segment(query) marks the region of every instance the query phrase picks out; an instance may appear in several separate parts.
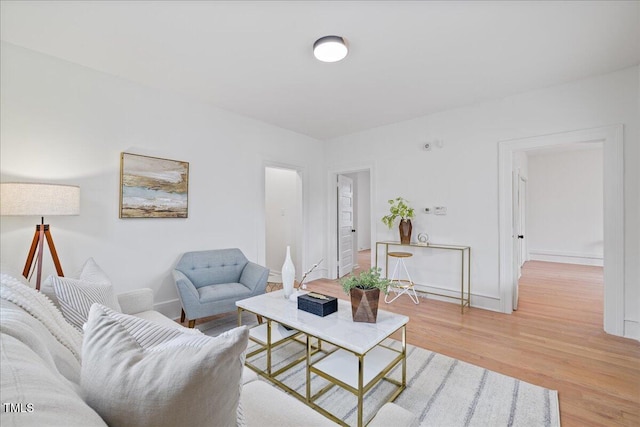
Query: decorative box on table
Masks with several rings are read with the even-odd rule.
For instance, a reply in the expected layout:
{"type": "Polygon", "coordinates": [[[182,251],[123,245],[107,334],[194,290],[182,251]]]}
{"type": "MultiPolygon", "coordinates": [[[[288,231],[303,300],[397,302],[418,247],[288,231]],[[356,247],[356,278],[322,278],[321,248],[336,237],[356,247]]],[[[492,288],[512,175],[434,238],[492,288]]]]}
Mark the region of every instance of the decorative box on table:
{"type": "Polygon", "coordinates": [[[298,296],[297,302],[298,306],[298,309],[323,317],[336,312],[338,308],[337,298],[313,293],[298,296]]]}

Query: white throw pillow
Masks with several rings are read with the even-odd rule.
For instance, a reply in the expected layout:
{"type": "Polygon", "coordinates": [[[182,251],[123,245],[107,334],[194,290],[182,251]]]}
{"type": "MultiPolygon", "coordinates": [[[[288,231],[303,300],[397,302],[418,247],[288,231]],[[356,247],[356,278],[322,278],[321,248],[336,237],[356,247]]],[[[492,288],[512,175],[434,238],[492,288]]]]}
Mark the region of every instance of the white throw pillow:
{"type": "Polygon", "coordinates": [[[51,280],[55,294],[64,317],[67,321],[80,330],[82,330],[83,326],[87,320],[91,306],[96,303],[105,305],[117,311],[121,311],[121,309],[111,284],[86,282],[78,279],[74,279],[52,276],[51,280]]]}
{"type": "Polygon", "coordinates": [[[111,281],[104,271],[99,267],[93,258],[88,258],[83,265],[80,271],[74,276],[71,278],[76,278],[85,281],[94,283],[98,283],[111,284],[111,281]]]}
{"type": "Polygon", "coordinates": [[[162,326],[146,320],[116,312],[104,306],[95,304],[91,309],[85,329],[82,351],[81,386],[85,400],[109,425],[142,427],[149,426],[155,427],[184,425],[195,426],[231,426],[236,424],[242,372],[249,333],[246,327],[235,328],[217,337],[211,337],[162,326]]]}

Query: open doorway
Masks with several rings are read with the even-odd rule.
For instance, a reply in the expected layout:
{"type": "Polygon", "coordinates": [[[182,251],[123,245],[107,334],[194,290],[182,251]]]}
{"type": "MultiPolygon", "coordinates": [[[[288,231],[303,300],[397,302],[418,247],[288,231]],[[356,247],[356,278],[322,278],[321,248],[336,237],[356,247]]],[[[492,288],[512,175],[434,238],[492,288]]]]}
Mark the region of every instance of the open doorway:
{"type": "Polygon", "coordinates": [[[507,141],[499,143],[500,245],[500,289],[502,312],[511,313],[513,309],[513,296],[517,289],[518,277],[517,263],[518,239],[514,226],[513,175],[517,154],[547,148],[569,147],[573,144],[584,144],[603,143],[603,180],[604,207],[603,220],[604,226],[603,239],[604,287],[604,330],[609,333],[624,336],[624,241],[623,220],[624,214],[623,181],[623,129],[622,124],[604,127],[507,141]]]}
{"type": "Polygon", "coordinates": [[[277,276],[281,270],[285,259],[287,246],[290,246],[291,256],[298,274],[301,270],[302,252],[303,209],[302,179],[298,170],[281,167],[274,167],[266,166],[265,171],[265,265],[277,276]]]}
{"type": "MultiPolygon", "coordinates": [[[[514,173],[513,189],[514,199],[514,233],[522,247],[515,252],[516,262],[515,268],[519,269],[518,286],[514,293],[514,310],[518,309],[518,296],[523,281],[521,272],[524,263],[530,260],[537,266],[536,271],[545,266],[561,275],[576,271],[575,265],[595,266],[592,270],[599,271],[602,275],[604,243],[603,216],[604,206],[603,183],[603,148],[601,142],[565,145],[536,149],[520,154],[518,169],[514,173]]],[[[575,294],[581,294],[582,289],[576,285],[575,294]]],[[[566,285],[579,282],[564,281],[566,285]]]]}
{"type": "Polygon", "coordinates": [[[532,260],[571,264],[603,266],[604,238],[603,150],[602,143],[596,142],[565,150],[534,150],[527,153],[528,161],[528,216],[527,231],[529,255],[532,260]]]}

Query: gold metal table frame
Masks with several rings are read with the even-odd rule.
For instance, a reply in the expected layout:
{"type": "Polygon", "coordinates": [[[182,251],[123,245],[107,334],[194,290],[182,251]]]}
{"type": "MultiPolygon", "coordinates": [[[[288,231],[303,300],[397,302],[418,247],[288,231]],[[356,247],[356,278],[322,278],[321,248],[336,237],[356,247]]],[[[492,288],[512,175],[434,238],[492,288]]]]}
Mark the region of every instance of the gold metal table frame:
{"type": "Polygon", "coordinates": [[[333,348],[328,350],[322,348],[323,340],[311,334],[292,329],[291,334],[285,337],[281,332],[284,325],[271,319],[264,313],[258,313],[238,306],[238,324],[242,325],[242,312],[246,311],[263,317],[266,322],[253,327],[262,329],[250,339],[260,347],[247,354],[245,364],[259,375],[285,390],[290,394],[338,424],[348,425],[326,409],[317,404],[316,400],[336,386],[341,387],[354,394],[357,399],[357,427],[365,426],[371,419],[364,421],[364,395],[383,379],[398,387],[387,399],[387,403],[393,401],[406,387],[406,322],[399,328],[388,334],[387,338],[399,331],[402,337],[400,350],[385,345],[381,342],[363,354],[350,350],[325,339],[333,348]],[[304,355],[273,372],[271,364],[272,360],[271,354],[278,346],[293,340],[305,346],[304,355]],[[306,362],[306,390],[304,395],[291,388],[281,381],[277,377],[303,361],[306,362]],[[357,372],[352,372],[349,379],[344,377],[344,373],[336,372],[336,366],[343,364],[345,360],[357,366],[357,372]],[[327,385],[312,395],[311,390],[311,374],[315,374],[327,381],[327,385]],[[264,370],[250,362],[251,357],[266,351],[266,369],[264,370]],[[388,377],[389,373],[401,364],[401,381],[388,377]],[[378,365],[382,362],[385,366],[380,369],[373,368],[367,369],[370,365],[378,365]],[[313,360],[313,356],[321,352],[322,356],[313,360]],[[367,360],[374,361],[376,362],[368,364],[367,360]]]}
{"type": "MultiPolygon", "coordinates": [[[[405,247],[428,249],[451,250],[460,252],[461,263],[460,292],[460,297],[456,296],[428,291],[418,290],[421,293],[434,295],[442,297],[456,299],[460,301],[460,310],[463,315],[465,306],[470,308],[471,294],[470,287],[471,289],[471,246],[430,243],[422,244],[401,244],[400,242],[388,241],[376,242],[375,267],[379,266],[378,260],[379,246],[384,246],[385,268],[385,275],[388,276],[389,266],[389,246],[396,247],[396,246],[405,247]]],[[[420,285],[415,283],[413,285],[420,285]]]]}
{"type": "MultiPolygon", "coordinates": [[[[262,333],[250,335],[250,340],[258,345],[258,348],[247,353],[245,359],[245,365],[260,375],[268,379],[272,380],[279,375],[299,363],[305,360],[306,356],[298,359],[272,373],[272,351],[277,347],[283,344],[296,339],[302,335],[302,333],[293,329],[286,331],[285,327],[269,319],[265,319],[267,323],[261,323],[251,329],[265,329],[262,333]],[[249,361],[253,356],[266,351],[266,370],[264,371],[249,361]],[[274,327],[278,330],[279,334],[274,334],[274,327]]],[[[238,325],[242,325],[242,313],[243,309],[238,308],[238,325]]],[[[299,341],[304,346],[305,342],[299,341]]]]}
{"type": "MultiPolygon", "coordinates": [[[[400,328],[402,336],[402,349],[398,350],[380,343],[367,353],[361,354],[336,346],[335,350],[327,353],[312,363],[311,358],[311,336],[307,334],[307,368],[306,391],[306,403],[332,420],[344,426],[348,425],[325,409],[315,403],[315,401],[335,386],[342,387],[357,397],[357,423],[358,427],[364,426],[364,395],[382,380],[389,382],[398,387],[387,399],[387,403],[394,401],[406,387],[406,324],[400,328]],[[321,369],[322,362],[339,353],[347,353],[357,360],[357,384],[350,383],[332,375],[330,369],[321,369]],[[365,381],[366,366],[364,357],[380,349],[384,349],[392,358],[385,367],[369,380],[365,381]],[[311,376],[312,372],[328,381],[327,385],[312,396],[311,391],[311,376]],[[387,376],[400,362],[402,375],[401,382],[387,376]]],[[[399,330],[395,330],[391,335],[399,330]]]]}

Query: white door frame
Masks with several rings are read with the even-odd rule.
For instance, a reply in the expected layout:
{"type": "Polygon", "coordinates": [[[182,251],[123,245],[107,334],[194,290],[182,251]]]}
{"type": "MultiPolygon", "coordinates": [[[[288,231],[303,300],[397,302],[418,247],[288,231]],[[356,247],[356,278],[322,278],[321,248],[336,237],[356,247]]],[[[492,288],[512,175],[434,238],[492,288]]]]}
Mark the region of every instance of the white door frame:
{"type": "Polygon", "coordinates": [[[513,268],[514,247],[513,243],[512,190],[513,153],[547,147],[577,143],[603,142],[604,198],[604,332],[620,336],[624,336],[624,261],[625,257],[624,238],[624,189],[623,124],[608,126],[499,142],[499,192],[500,286],[501,310],[506,313],[511,313],[513,308],[514,277],[513,268]]]}
{"type": "Polygon", "coordinates": [[[299,279],[302,271],[302,266],[307,265],[307,241],[306,224],[308,224],[308,188],[307,169],[303,166],[290,164],[268,160],[263,160],[261,178],[261,215],[259,229],[257,233],[258,255],[258,263],[265,266],[266,258],[266,190],[265,172],[267,168],[277,168],[282,169],[295,170],[299,176],[301,181],[301,215],[300,234],[297,238],[297,250],[295,254],[292,254],[295,260],[296,278],[299,279]]]}
{"type": "MultiPolygon", "coordinates": [[[[375,190],[374,167],[371,165],[360,165],[362,166],[347,167],[336,169],[329,169],[327,179],[327,215],[328,221],[327,246],[327,274],[329,279],[337,279],[337,220],[336,216],[337,208],[337,175],[346,174],[369,171],[370,187],[370,200],[371,206],[370,213],[371,229],[370,233],[372,248],[376,241],[375,235],[376,231],[374,219],[374,211],[373,207],[375,199],[375,190]]],[[[373,267],[374,252],[372,249],[371,254],[373,267]]]]}

